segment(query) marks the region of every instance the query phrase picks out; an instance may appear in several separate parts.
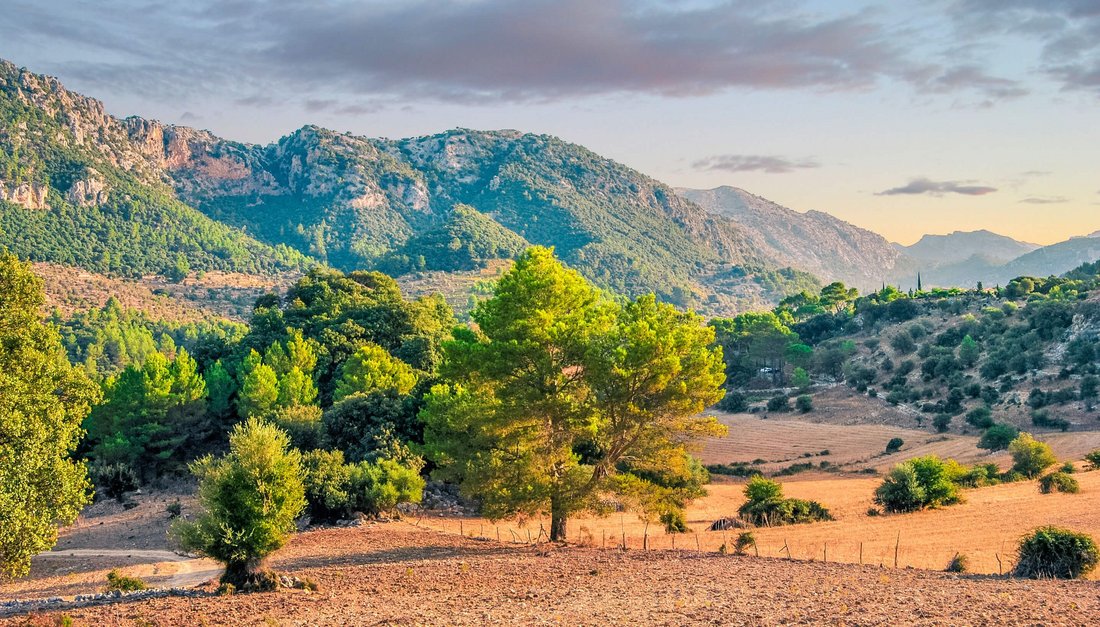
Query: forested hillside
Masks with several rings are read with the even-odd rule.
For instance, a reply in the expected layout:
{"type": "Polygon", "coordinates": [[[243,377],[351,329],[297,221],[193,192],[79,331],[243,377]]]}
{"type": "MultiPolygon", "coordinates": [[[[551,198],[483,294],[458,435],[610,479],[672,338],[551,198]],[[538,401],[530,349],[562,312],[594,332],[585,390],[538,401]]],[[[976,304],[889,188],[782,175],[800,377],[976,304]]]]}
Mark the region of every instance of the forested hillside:
{"type": "Polygon", "coordinates": [[[5,61],[0,64],[0,243],[23,259],[76,265],[97,271],[126,275],[150,273],[177,275],[193,270],[220,270],[261,273],[303,268],[309,261],[294,249],[265,245],[230,227],[210,219],[180,201],[129,139],[127,124],[104,114],[101,103],[66,92],[55,80],[21,71],[5,61]]]}
{"type": "MultiPolygon", "coordinates": [[[[901,292],[891,287],[861,296],[839,284],[785,299],[775,310],[713,321],[726,356],[731,392],[723,402],[730,410],[743,411],[755,402],[768,411],[790,411],[792,397],[811,397],[815,390],[840,381],[873,400],[898,406],[916,415],[918,423],[932,430],[999,434],[988,441],[993,448],[1007,443],[1003,436],[1016,430],[1094,429],[1100,385],[1100,354],[1095,350],[1100,333],[1100,278],[1094,264],[1083,266],[1064,278],[1017,277],[1001,288],[901,292]]],[[[812,400],[798,402],[803,411],[812,411],[812,400]]]]}

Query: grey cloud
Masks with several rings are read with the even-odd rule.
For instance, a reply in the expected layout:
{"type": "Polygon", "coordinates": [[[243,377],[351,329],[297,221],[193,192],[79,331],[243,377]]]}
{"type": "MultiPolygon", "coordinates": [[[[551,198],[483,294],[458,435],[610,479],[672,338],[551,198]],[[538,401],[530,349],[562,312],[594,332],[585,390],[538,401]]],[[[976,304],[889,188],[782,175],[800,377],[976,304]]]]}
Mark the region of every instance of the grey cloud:
{"type": "Polygon", "coordinates": [[[1100,3],[1095,0],[955,0],[949,11],[964,34],[975,37],[988,37],[1000,34],[1012,34],[1032,39],[1039,44],[1041,50],[1038,60],[1038,71],[1061,83],[1062,89],[1091,91],[1100,95],[1100,3]]]}
{"type": "Polygon", "coordinates": [[[987,75],[980,67],[915,61],[912,51],[916,33],[883,23],[880,13],[863,12],[821,16],[796,1],[776,6],[739,0],[682,3],[664,0],[452,0],[261,2],[198,0],[190,2],[103,0],[94,4],[62,0],[47,9],[25,0],[17,0],[5,11],[43,44],[109,51],[88,70],[113,88],[161,93],[227,93],[243,101],[273,87],[365,97],[371,102],[331,105],[367,112],[396,99],[426,99],[465,103],[492,101],[547,101],[570,97],[615,94],[653,94],[680,97],[708,94],[735,88],[774,89],[861,90],[885,81],[903,81],[930,93],[973,92],[992,99],[1014,97],[1024,92],[1014,81],[987,75]],[[150,71],[132,73],[144,63],[150,71]]]}
{"type": "Polygon", "coordinates": [[[715,171],[736,172],[759,171],[770,173],[789,173],[799,169],[817,168],[821,165],[813,159],[794,160],[778,156],[725,154],[710,156],[691,163],[694,169],[704,171],[715,171]]]}
{"type": "Polygon", "coordinates": [[[875,195],[908,195],[927,194],[939,196],[948,193],[977,196],[996,192],[997,188],[981,185],[976,185],[971,181],[934,181],[927,178],[918,178],[912,180],[906,185],[879,192],[875,195]]]}
{"type": "Polygon", "coordinates": [[[1044,205],[1047,204],[1060,204],[1068,202],[1068,198],[1061,196],[1053,196],[1051,197],[1031,197],[1025,198],[1019,201],[1020,203],[1044,205]]]}

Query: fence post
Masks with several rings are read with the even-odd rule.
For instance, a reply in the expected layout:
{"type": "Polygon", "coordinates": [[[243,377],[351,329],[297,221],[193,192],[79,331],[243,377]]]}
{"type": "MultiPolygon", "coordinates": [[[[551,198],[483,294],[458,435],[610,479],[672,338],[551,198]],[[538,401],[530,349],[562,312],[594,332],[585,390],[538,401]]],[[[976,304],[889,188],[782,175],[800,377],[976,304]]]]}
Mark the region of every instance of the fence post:
{"type": "Polygon", "coordinates": [[[894,569],[898,568],[898,557],[900,542],[900,532],[899,530],[897,537],[895,548],[894,559],[894,569]]]}
{"type": "Polygon", "coordinates": [[[863,542],[861,541],[859,545],[859,564],[862,565],[863,563],[863,542]]]}

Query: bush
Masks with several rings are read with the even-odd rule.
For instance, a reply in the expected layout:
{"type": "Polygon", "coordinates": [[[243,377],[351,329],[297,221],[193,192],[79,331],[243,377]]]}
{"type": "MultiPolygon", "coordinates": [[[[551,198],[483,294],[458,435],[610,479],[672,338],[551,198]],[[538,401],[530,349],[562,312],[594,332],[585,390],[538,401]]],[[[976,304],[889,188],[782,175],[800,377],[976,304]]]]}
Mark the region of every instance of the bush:
{"type": "Polygon", "coordinates": [[[813,409],[813,401],[811,396],[807,395],[799,395],[796,400],[795,405],[799,412],[804,413],[810,413],[813,409]]]}
{"type": "Polygon", "coordinates": [[[1088,470],[1096,470],[1100,469],[1100,449],[1087,453],[1084,458],[1087,463],[1088,470]]]}
{"type": "Polygon", "coordinates": [[[660,515],[659,520],[664,526],[665,532],[669,534],[676,533],[687,533],[689,529],[684,518],[684,513],[679,510],[672,510],[664,512],[660,515]]]}
{"type": "Polygon", "coordinates": [[[946,572],[959,573],[964,573],[969,571],[969,559],[967,555],[957,553],[949,563],[945,570],[946,572]]]}
{"type": "Polygon", "coordinates": [[[884,479],[882,484],[875,491],[874,501],[889,512],[909,512],[931,507],[938,507],[959,502],[958,486],[952,481],[949,472],[949,465],[934,455],[912,459],[894,466],[884,479]]]}
{"type": "Polygon", "coordinates": [[[1078,481],[1070,475],[1064,472],[1059,471],[1041,477],[1039,481],[1039,488],[1041,493],[1046,494],[1055,492],[1075,494],[1080,492],[1080,487],[1078,481]]]}
{"type": "Polygon", "coordinates": [[[738,513],[742,519],[755,525],[774,526],[834,520],[828,510],[816,501],[783,498],[781,485],[777,482],[761,477],[754,477],[749,481],[744,490],[747,501],[739,508],[738,513]]]}
{"type": "Polygon", "coordinates": [[[1012,470],[1018,472],[1028,478],[1034,478],[1047,468],[1055,464],[1057,460],[1048,444],[1035,440],[1029,433],[1022,433],[1009,444],[1008,449],[1014,461],[1012,470]]]}
{"type": "Polygon", "coordinates": [[[738,555],[744,555],[747,548],[756,545],[755,535],[751,532],[747,531],[739,534],[734,543],[734,552],[738,555]]]}
{"type": "Polygon", "coordinates": [[[1073,462],[1067,460],[1060,468],[1059,470],[1064,473],[1069,474],[1075,474],[1077,471],[1077,469],[1073,462]]]}
{"type": "Polygon", "coordinates": [[[392,453],[378,453],[397,444],[422,441],[423,426],[417,418],[419,408],[414,397],[401,395],[396,390],[388,389],[364,394],[357,394],[335,403],[323,413],[322,422],[330,447],[343,451],[348,461],[372,460],[392,453]]]}
{"type": "Polygon", "coordinates": [[[174,519],[179,518],[182,514],[182,505],[178,498],[175,502],[169,503],[166,507],[166,511],[170,519],[174,519]]]}
{"type": "Polygon", "coordinates": [[[1039,427],[1058,429],[1063,432],[1067,431],[1071,425],[1070,421],[1060,418],[1050,418],[1048,410],[1038,410],[1031,413],[1032,424],[1039,427]]]}
{"type": "Polygon", "coordinates": [[[987,407],[978,407],[967,413],[965,419],[967,423],[979,429],[987,429],[991,427],[995,424],[992,418],[992,411],[987,407]]]}
{"type": "Polygon", "coordinates": [[[424,481],[420,475],[420,465],[410,466],[388,459],[380,459],[374,462],[360,462],[356,464],[346,464],[341,451],[317,451],[306,453],[303,457],[303,481],[310,514],[321,520],[333,520],[350,517],[357,512],[376,516],[390,512],[403,503],[419,503],[423,496],[424,481]]]}
{"type": "Polygon", "coordinates": [[[785,395],[777,395],[767,400],[767,410],[773,412],[783,412],[790,411],[789,397],[785,395]]]}
{"type": "Polygon", "coordinates": [[[733,413],[742,413],[748,411],[749,407],[746,397],[743,393],[732,390],[727,390],[725,396],[718,402],[717,407],[719,410],[733,413]]]}
{"type": "Polygon", "coordinates": [[[89,471],[94,486],[106,496],[122,503],[126,492],[137,490],[140,485],[138,476],[130,466],[120,463],[114,464],[97,464],[92,466],[89,471]]]}
{"type": "Polygon", "coordinates": [[[995,424],[984,432],[977,445],[980,448],[992,451],[1003,450],[1019,435],[1019,431],[1015,426],[1004,424],[995,424]]]}
{"type": "Polygon", "coordinates": [[[145,582],[139,578],[126,576],[121,574],[116,570],[111,570],[107,575],[107,591],[114,591],[127,592],[143,590],[147,589],[145,582]]]}
{"type": "Polygon", "coordinates": [[[933,425],[938,433],[944,433],[949,430],[952,420],[952,416],[949,414],[938,414],[933,420],[933,425]]]}
{"type": "Polygon", "coordinates": [[[241,591],[270,589],[273,576],[260,570],[264,557],[283,546],[296,527],[295,521],[306,505],[300,452],[289,448],[289,438],[282,430],[255,417],[235,426],[229,437],[229,453],[219,458],[208,456],[193,463],[190,469],[199,478],[198,499],[202,512],[194,522],[177,521],[173,529],[185,549],[198,551],[225,564],[226,570],[221,582],[232,584],[241,591]]]}
{"type": "Polygon", "coordinates": [[[900,438],[895,437],[888,441],[885,450],[887,454],[893,453],[899,451],[902,446],[904,445],[904,441],[900,438]]]}
{"type": "Polygon", "coordinates": [[[1047,526],[1035,530],[1021,540],[1018,550],[1017,564],[1014,571],[1015,575],[1034,579],[1047,578],[1063,578],[1074,579],[1089,574],[1100,561],[1100,550],[1093,539],[1088,535],[1052,526],[1047,526]]]}
{"type": "Polygon", "coordinates": [[[312,450],[322,448],[324,444],[325,434],[322,422],[322,411],[319,407],[312,405],[297,405],[288,407],[279,408],[273,416],[273,422],[288,434],[293,447],[303,451],[312,450]]]}

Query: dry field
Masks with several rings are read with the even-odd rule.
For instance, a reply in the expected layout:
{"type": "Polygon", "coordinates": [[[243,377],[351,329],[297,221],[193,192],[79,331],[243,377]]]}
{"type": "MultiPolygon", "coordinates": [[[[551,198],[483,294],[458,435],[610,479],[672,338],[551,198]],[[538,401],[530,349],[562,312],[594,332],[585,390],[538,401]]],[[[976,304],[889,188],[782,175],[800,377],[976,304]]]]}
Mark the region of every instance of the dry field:
{"type": "Polygon", "coordinates": [[[139,279],[113,278],[78,268],[49,263],[34,263],[34,272],[44,280],[47,312],[57,309],[66,315],[76,311],[102,307],[112,295],[126,308],[143,310],[153,319],[196,321],[216,316],[241,321],[247,320],[250,315],[255,299],[267,292],[284,290],[297,278],[294,274],[273,277],[221,272],[208,272],[201,278],[194,274],[178,284],[161,277],[152,275],[139,279]]]}
{"type": "MultiPolygon", "coordinates": [[[[1100,586],[1095,582],[1022,581],[911,570],[769,558],[739,557],[692,551],[626,551],[488,542],[396,523],[301,533],[270,562],[273,568],[318,582],[320,592],[290,591],[263,594],[156,599],[67,611],[73,625],[596,625],[619,624],[670,625],[1088,625],[1100,622],[1100,586]]],[[[61,613],[31,617],[38,625],[56,625],[61,613]]],[[[27,624],[26,616],[9,619],[8,624],[27,624]]]]}
{"type": "MultiPolygon", "coordinates": [[[[785,496],[817,500],[826,505],[838,520],[831,522],[753,530],[758,542],[759,556],[786,556],[785,545],[793,558],[893,566],[895,544],[898,548],[898,566],[941,571],[957,552],[968,555],[972,572],[990,574],[1011,570],[1016,542],[1027,530],[1050,524],[1068,527],[1100,538],[1100,471],[1078,473],[1082,493],[1040,495],[1035,480],[964,491],[966,502],[938,510],[881,516],[867,516],[878,479],[857,477],[837,478],[827,475],[803,476],[783,482],[785,496]]],[[[659,524],[649,525],[646,543],[650,549],[688,548],[714,552],[723,544],[730,545],[738,531],[712,532],[707,530],[715,520],[735,515],[743,500],[741,483],[718,483],[708,487],[709,495],[688,508],[687,522],[693,533],[668,536],[659,524]]],[[[647,532],[645,523],[630,513],[608,517],[572,520],[568,527],[571,540],[600,547],[621,545],[624,534],[628,548],[641,549],[647,532]]],[[[513,522],[496,523],[476,518],[426,517],[418,524],[434,529],[496,540],[498,529],[502,540],[537,538],[541,527],[549,529],[548,520],[532,520],[521,526],[513,522]]]]}

